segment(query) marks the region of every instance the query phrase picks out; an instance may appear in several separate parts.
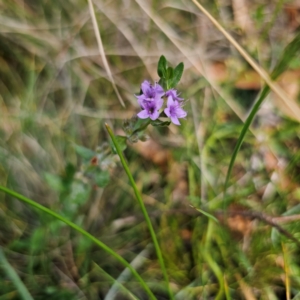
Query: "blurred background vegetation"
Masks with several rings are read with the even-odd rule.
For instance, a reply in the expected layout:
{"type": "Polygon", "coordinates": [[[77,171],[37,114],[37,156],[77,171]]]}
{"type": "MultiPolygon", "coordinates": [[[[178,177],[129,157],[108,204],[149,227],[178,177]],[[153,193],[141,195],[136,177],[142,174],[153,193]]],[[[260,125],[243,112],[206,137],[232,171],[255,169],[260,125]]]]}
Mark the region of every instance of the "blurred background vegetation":
{"type": "MultiPolygon", "coordinates": [[[[157,81],[156,67],[160,55],[164,55],[174,66],[183,60],[185,70],[178,89],[187,101],[188,116],[180,127],[148,128],[149,140],[128,145],[125,155],[143,198],[157,234],[163,252],[172,289],[176,299],[300,299],[300,224],[300,135],[299,116],[286,103],[290,101],[299,106],[300,56],[290,57],[289,66],[276,82],[288,95],[285,103],[276,93],[270,93],[256,116],[237,157],[230,180],[225,208],[222,196],[228,166],[241,129],[263,85],[263,80],[192,1],[92,0],[107,64],[97,44],[97,31],[92,21],[93,13],[87,1],[81,0],[50,1],[46,0],[1,0],[0,7],[0,183],[50,208],[79,225],[113,249],[134,266],[158,299],[169,299],[148,230],[125,173],[116,156],[111,152],[105,122],[111,126],[116,134],[123,134],[122,122],[140,111],[135,97],[143,80],[157,81]],[[219,219],[219,224],[190,206],[208,211],[219,219]]],[[[116,260],[62,223],[2,193],[0,199],[0,299],[31,299],[17,291],[21,284],[34,299],[132,299],[132,293],[139,299],[148,299],[139,284],[116,260]],[[126,290],[118,288],[117,281],[122,283],[126,290]]],[[[287,46],[299,32],[300,2],[283,0],[202,0],[202,4],[256,61],[263,68],[270,73],[287,46]]]]}

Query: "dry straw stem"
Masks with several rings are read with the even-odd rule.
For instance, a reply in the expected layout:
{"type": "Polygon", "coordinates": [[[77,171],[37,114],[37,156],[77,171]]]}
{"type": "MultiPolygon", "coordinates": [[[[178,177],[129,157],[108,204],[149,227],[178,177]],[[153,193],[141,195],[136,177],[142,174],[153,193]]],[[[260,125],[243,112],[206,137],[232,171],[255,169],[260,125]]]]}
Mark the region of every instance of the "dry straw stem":
{"type": "Polygon", "coordinates": [[[222,32],[228,40],[238,51],[244,58],[253,68],[261,77],[267,84],[283,101],[288,108],[292,115],[296,120],[300,121],[300,109],[294,101],[288,97],[284,91],[276,84],[273,82],[265,70],[260,67],[248,54],[234,39],[221,25],[204,7],[195,0],[191,1],[204,13],[217,28],[221,32],[222,32]]]}
{"type": "Polygon", "coordinates": [[[252,291],[252,289],[246,284],[242,278],[242,276],[238,273],[236,273],[235,276],[243,294],[246,300],[255,300],[256,298],[252,291]]]}
{"type": "Polygon", "coordinates": [[[290,286],[290,281],[289,276],[290,272],[288,264],[288,255],[286,247],[284,243],[282,243],[282,248],[284,260],[284,264],[285,280],[286,295],[286,299],[289,300],[291,299],[290,286]]]}
{"type": "Polygon", "coordinates": [[[95,34],[97,41],[100,54],[101,55],[104,66],[110,81],[111,81],[113,88],[122,106],[125,107],[124,101],[123,101],[121,96],[117,88],[115,83],[105,54],[101,37],[99,29],[97,22],[95,13],[93,5],[92,0],[88,0],[89,8],[95,34]]]}
{"type": "MultiPolygon", "coordinates": [[[[140,41],[134,34],[134,33],[128,25],[126,21],[125,23],[121,17],[120,19],[120,16],[116,14],[114,8],[113,10],[109,10],[106,6],[104,11],[103,6],[96,3],[95,4],[99,10],[101,10],[104,15],[113,23],[124,36],[127,39],[134,51],[140,58],[143,62],[145,67],[152,78],[154,81],[156,78],[156,72],[155,75],[154,75],[149,65],[147,57],[149,56],[149,51],[144,47],[140,41]]],[[[122,12],[125,13],[127,12],[122,12]]]]}

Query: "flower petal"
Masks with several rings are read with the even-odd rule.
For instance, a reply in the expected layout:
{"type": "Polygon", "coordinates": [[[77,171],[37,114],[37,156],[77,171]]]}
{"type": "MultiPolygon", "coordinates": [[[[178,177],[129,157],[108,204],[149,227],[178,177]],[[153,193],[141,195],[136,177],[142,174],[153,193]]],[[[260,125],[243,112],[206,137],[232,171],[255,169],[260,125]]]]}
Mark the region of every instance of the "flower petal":
{"type": "Polygon", "coordinates": [[[162,107],[164,102],[162,98],[156,98],[154,99],[156,106],[157,110],[158,110],[162,107]]]}
{"type": "Polygon", "coordinates": [[[150,113],[150,117],[152,120],[156,120],[159,116],[159,113],[156,109],[151,115],[150,113]]]}
{"type": "Polygon", "coordinates": [[[171,116],[170,118],[173,124],[174,123],[176,125],[181,125],[177,117],[178,116],[171,116]]]}
{"type": "Polygon", "coordinates": [[[161,97],[165,94],[164,89],[157,83],[156,82],[153,88],[156,94],[156,96],[161,97]]]}
{"type": "Polygon", "coordinates": [[[171,116],[170,111],[170,109],[169,108],[165,108],[164,110],[165,114],[169,117],[171,116]]]}
{"type": "Polygon", "coordinates": [[[165,94],[168,98],[170,96],[174,99],[172,100],[181,101],[185,99],[181,98],[180,99],[178,92],[177,94],[177,90],[176,90],[172,88],[173,89],[168,90],[165,94]]]}
{"type": "Polygon", "coordinates": [[[180,107],[179,106],[176,110],[176,114],[178,118],[183,118],[187,116],[187,112],[185,111],[180,107]]]}
{"type": "Polygon", "coordinates": [[[150,89],[151,89],[151,85],[149,81],[145,80],[141,85],[141,89],[143,92],[143,94],[147,94],[150,89]]]}
{"type": "Polygon", "coordinates": [[[171,96],[173,98],[177,97],[176,96],[176,91],[172,88],[173,89],[168,89],[170,90],[166,91],[165,95],[168,97],[171,96]]]}
{"type": "Polygon", "coordinates": [[[142,99],[143,101],[145,99],[145,95],[143,94],[139,95],[135,95],[135,96],[138,100],[142,99]]]}
{"type": "Polygon", "coordinates": [[[144,109],[144,102],[146,101],[144,95],[140,95],[142,96],[139,96],[138,101],[138,105],[139,103],[140,107],[144,109]]]}
{"type": "Polygon", "coordinates": [[[164,92],[164,90],[161,85],[156,82],[154,86],[154,88],[156,91],[157,92],[164,92]]]}
{"type": "Polygon", "coordinates": [[[140,112],[136,115],[140,118],[143,119],[145,119],[149,117],[149,114],[147,110],[144,110],[140,112]]]}
{"type": "Polygon", "coordinates": [[[167,104],[168,108],[169,108],[175,104],[174,100],[173,100],[172,96],[169,96],[167,102],[167,104]]]}

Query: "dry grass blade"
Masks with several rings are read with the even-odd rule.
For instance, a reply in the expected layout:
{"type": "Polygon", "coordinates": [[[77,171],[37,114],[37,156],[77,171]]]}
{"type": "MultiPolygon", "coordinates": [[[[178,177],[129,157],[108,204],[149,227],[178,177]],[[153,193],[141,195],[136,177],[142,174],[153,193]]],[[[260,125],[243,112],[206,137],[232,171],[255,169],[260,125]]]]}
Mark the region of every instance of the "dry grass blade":
{"type": "Polygon", "coordinates": [[[245,283],[240,274],[236,273],[235,276],[237,280],[243,294],[246,300],[255,300],[256,298],[252,291],[250,287],[245,283]]]}
{"type": "Polygon", "coordinates": [[[114,90],[122,106],[125,107],[124,101],[123,100],[117,88],[114,80],[105,54],[103,45],[99,29],[96,18],[95,11],[93,5],[92,0],[88,0],[89,7],[90,13],[92,20],[93,26],[95,33],[100,54],[102,58],[105,69],[112,84],[114,90]]]}
{"type": "Polygon", "coordinates": [[[138,38],[134,35],[134,33],[128,25],[120,16],[115,14],[114,11],[110,10],[106,7],[104,12],[102,6],[96,4],[99,10],[101,10],[106,16],[106,17],[110,19],[110,20],[118,29],[124,36],[128,41],[136,53],[144,63],[145,67],[152,78],[154,81],[156,78],[156,74],[155,72],[155,77],[149,66],[149,58],[146,57],[149,55],[149,52],[153,53],[152,51],[148,51],[142,44],[138,38]]]}
{"type": "Polygon", "coordinates": [[[284,260],[284,264],[285,280],[286,295],[286,299],[289,300],[291,299],[290,286],[289,274],[290,272],[288,264],[288,258],[287,251],[286,247],[284,243],[282,243],[282,248],[284,260]]]}
{"type": "Polygon", "coordinates": [[[219,31],[223,33],[228,40],[238,51],[244,58],[253,68],[276,94],[279,96],[286,105],[296,120],[300,121],[300,109],[296,103],[286,95],[286,94],[278,85],[273,82],[265,70],[261,68],[239,44],[221,25],[204,7],[195,0],[191,1],[204,13],[217,28],[219,31]]]}

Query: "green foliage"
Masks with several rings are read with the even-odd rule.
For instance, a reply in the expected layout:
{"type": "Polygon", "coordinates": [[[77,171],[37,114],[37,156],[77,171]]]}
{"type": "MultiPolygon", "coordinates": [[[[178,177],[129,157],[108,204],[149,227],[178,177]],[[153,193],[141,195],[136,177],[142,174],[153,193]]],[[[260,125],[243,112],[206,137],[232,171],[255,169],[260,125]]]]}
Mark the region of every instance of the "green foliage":
{"type": "Polygon", "coordinates": [[[156,120],[151,120],[151,125],[158,127],[164,127],[169,126],[171,122],[169,121],[162,121],[158,119],[156,120]]]}
{"type": "Polygon", "coordinates": [[[162,55],[159,60],[157,70],[157,74],[158,72],[159,77],[166,77],[167,75],[167,62],[166,58],[162,55]]]}
{"type": "Polygon", "coordinates": [[[171,87],[175,87],[179,82],[182,76],[184,68],[184,64],[182,62],[180,63],[175,67],[174,71],[174,75],[172,76],[171,83],[171,87]]]}
{"type": "Polygon", "coordinates": [[[176,86],[179,82],[182,76],[184,68],[184,65],[181,61],[174,69],[169,66],[168,68],[168,63],[165,57],[162,55],[160,58],[158,63],[157,72],[160,78],[159,83],[159,84],[163,86],[163,88],[169,90],[167,89],[175,88],[176,86]]]}
{"type": "MultiPolygon", "coordinates": [[[[265,86],[262,90],[247,119],[244,125],[240,134],[231,158],[228,169],[225,181],[224,190],[224,199],[225,197],[229,180],[233,167],[235,161],[238,153],[243,142],[246,134],[252,122],[263,102],[266,98],[270,90],[269,86],[265,86]]],[[[289,66],[290,61],[298,54],[300,43],[300,32],[296,36],[288,45],[284,50],[279,61],[277,63],[271,75],[271,79],[277,79],[289,66]]]]}
{"type": "Polygon", "coordinates": [[[99,187],[103,187],[107,186],[110,180],[110,175],[108,171],[106,170],[107,171],[97,172],[96,173],[94,178],[96,183],[99,187]]]}
{"type": "MultiPolygon", "coordinates": [[[[33,299],[103,299],[114,292],[116,299],[149,299],[152,291],[156,299],[169,299],[166,283],[140,208],[104,125],[109,120],[150,219],[161,250],[171,289],[176,300],[197,299],[286,299],[298,299],[300,294],[299,225],[300,175],[299,124],[285,111],[283,103],[265,86],[261,86],[262,80],[224,38],[207,17],[201,18],[201,27],[206,28],[204,40],[197,24],[197,9],[189,11],[152,1],[150,7],[146,1],[111,1],[104,6],[92,0],[105,57],[117,89],[126,106],[122,107],[108,71],[100,55],[88,1],[25,1],[5,1],[1,1],[0,135],[0,183],[48,208],[50,214],[19,201],[13,196],[0,193],[0,245],[6,260],[0,257],[0,299],[22,299],[30,294],[33,299]],[[138,110],[134,92],[145,78],[152,83],[158,81],[165,89],[178,88],[185,98],[184,107],[189,116],[181,127],[170,126],[162,111],[159,120],[131,118],[138,110]],[[70,226],[53,216],[53,211],[68,222],[72,221],[70,226]],[[224,200],[223,195],[225,179],[228,187],[224,200]],[[126,262],[140,275],[135,277],[126,262]],[[159,58],[157,66],[157,53],[166,54],[159,58]]],[[[299,37],[297,20],[291,17],[298,7],[284,1],[253,1],[243,24],[238,21],[236,6],[220,6],[221,1],[199,1],[224,27],[272,78],[299,104],[299,37]]]]}
{"type": "Polygon", "coordinates": [[[86,160],[91,160],[96,154],[97,153],[85,147],[78,145],[74,145],[75,150],[77,154],[81,157],[86,160]]]}
{"type": "MultiPolygon", "coordinates": [[[[127,142],[127,137],[125,136],[116,136],[116,138],[118,142],[118,143],[120,146],[121,151],[124,151],[127,147],[126,140],[127,142]]],[[[114,147],[113,143],[111,143],[112,151],[115,153],[117,153],[115,146],[114,147]]]]}

